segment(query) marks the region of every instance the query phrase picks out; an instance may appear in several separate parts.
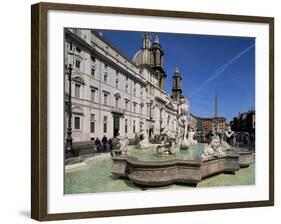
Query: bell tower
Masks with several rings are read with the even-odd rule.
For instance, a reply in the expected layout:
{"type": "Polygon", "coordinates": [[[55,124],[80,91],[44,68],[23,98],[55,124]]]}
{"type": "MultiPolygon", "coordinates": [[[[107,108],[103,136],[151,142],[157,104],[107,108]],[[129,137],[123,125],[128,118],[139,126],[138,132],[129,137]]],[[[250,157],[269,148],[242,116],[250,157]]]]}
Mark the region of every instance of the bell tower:
{"type": "Polygon", "coordinates": [[[173,81],[172,96],[173,100],[177,101],[178,102],[182,95],[182,80],[179,70],[178,66],[177,66],[173,76],[173,81]]]}
{"type": "Polygon", "coordinates": [[[165,87],[166,75],[164,69],[164,53],[161,47],[158,35],[156,33],[155,35],[155,39],[151,47],[151,67],[156,71],[158,78],[158,84],[161,89],[164,89],[165,87]]]}
{"type": "Polygon", "coordinates": [[[143,36],[143,49],[150,49],[151,45],[151,38],[149,33],[145,33],[143,36]]]}

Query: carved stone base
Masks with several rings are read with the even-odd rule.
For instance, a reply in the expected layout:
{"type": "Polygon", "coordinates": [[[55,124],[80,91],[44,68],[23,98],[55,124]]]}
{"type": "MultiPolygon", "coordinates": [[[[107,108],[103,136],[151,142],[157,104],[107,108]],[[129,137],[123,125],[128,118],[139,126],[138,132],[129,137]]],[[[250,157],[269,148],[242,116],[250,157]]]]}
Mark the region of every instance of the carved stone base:
{"type": "Polygon", "coordinates": [[[242,167],[249,166],[253,161],[253,156],[251,152],[232,153],[232,152],[220,157],[201,160],[182,160],[160,161],[140,161],[134,157],[126,156],[112,158],[113,162],[112,171],[113,174],[120,177],[125,177],[132,181],[133,183],[149,187],[163,186],[175,183],[196,184],[200,182],[203,178],[220,173],[234,173],[242,167]]]}

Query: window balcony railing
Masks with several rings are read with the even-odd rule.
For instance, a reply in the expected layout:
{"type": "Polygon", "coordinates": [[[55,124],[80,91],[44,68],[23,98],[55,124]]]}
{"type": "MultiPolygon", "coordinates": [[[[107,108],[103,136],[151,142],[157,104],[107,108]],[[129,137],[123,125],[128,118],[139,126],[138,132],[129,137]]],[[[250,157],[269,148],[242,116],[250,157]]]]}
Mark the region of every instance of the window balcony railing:
{"type": "Polygon", "coordinates": [[[122,109],[118,107],[114,106],[112,107],[111,108],[111,112],[114,113],[121,114],[122,116],[125,112],[125,109],[122,109]]]}

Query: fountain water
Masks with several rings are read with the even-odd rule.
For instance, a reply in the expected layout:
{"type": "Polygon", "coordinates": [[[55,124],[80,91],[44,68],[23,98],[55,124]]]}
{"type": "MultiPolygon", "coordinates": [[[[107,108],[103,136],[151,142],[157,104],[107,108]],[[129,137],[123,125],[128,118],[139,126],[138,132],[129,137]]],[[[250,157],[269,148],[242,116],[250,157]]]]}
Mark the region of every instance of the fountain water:
{"type": "MultiPolygon", "coordinates": [[[[112,173],[117,176],[127,178],[134,183],[145,186],[161,186],[176,183],[197,184],[204,178],[215,174],[224,173],[234,173],[242,167],[249,166],[253,161],[253,156],[251,151],[240,151],[236,148],[230,146],[220,134],[217,127],[214,127],[212,140],[209,145],[198,144],[194,139],[195,132],[191,129],[188,133],[188,120],[189,104],[185,98],[181,98],[178,108],[177,132],[172,132],[165,128],[161,129],[160,140],[160,144],[154,146],[149,143],[143,130],[143,140],[139,143],[138,148],[146,148],[146,150],[135,149],[127,150],[128,147],[126,139],[119,137],[119,144],[123,147],[119,155],[113,155],[112,173]],[[196,156],[189,154],[189,157],[182,157],[183,152],[188,152],[193,151],[197,152],[196,156]],[[188,148],[190,150],[179,150],[188,148]],[[162,159],[163,157],[168,159],[162,159]],[[186,138],[188,134],[188,139],[186,138]]],[[[232,132],[228,128],[225,139],[230,138],[232,132]]]]}

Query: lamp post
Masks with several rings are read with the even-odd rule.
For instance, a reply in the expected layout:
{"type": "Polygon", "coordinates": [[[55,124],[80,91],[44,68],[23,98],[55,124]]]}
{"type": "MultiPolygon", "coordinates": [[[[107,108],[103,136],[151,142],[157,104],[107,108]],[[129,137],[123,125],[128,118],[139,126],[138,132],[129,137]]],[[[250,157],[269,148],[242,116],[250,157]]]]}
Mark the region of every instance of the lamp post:
{"type": "Polygon", "coordinates": [[[73,68],[72,67],[74,54],[73,51],[70,51],[69,50],[67,59],[68,58],[67,62],[65,66],[66,70],[66,74],[68,78],[69,87],[68,94],[67,110],[68,118],[67,132],[66,145],[65,149],[66,151],[66,155],[72,156],[76,156],[76,154],[73,149],[72,146],[72,139],[73,141],[72,134],[72,95],[71,90],[72,90],[71,86],[72,72],[73,68]]]}

